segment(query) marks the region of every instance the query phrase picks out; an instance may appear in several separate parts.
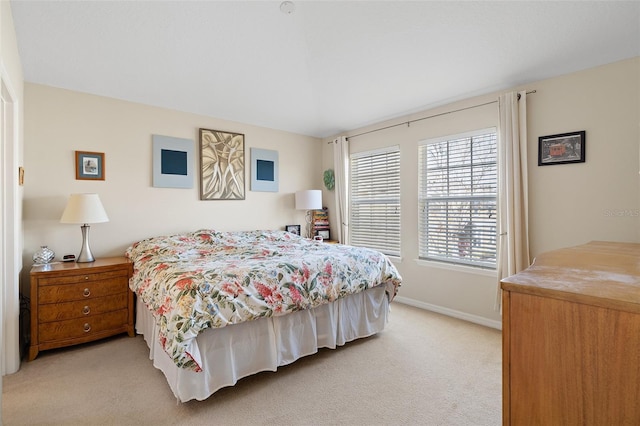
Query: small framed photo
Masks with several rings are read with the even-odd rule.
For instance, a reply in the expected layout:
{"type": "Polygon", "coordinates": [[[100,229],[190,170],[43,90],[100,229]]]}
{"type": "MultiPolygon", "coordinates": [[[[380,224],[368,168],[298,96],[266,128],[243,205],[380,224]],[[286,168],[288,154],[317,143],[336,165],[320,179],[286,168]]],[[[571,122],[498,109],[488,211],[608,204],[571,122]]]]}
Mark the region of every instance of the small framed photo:
{"type": "Polygon", "coordinates": [[[538,158],[538,166],[585,162],[585,153],[586,131],[573,132],[539,137],[538,158]]]}
{"type": "Polygon", "coordinates": [[[285,228],[286,231],[297,235],[301,235],[301,225],[286,225],[285,228]]]}
{"type": "Polygon", "coordinates": [[[327,230],[317,230],[315,234],[315,235],[320,237],[324,240],[330,240],[330,232],[327,228],[327,230]]]}
{"type": "Polygon", "coordinates": [[[93,152],[75,151],[76,180],[105,180],[105,160],[104,153],[93,152]]]}

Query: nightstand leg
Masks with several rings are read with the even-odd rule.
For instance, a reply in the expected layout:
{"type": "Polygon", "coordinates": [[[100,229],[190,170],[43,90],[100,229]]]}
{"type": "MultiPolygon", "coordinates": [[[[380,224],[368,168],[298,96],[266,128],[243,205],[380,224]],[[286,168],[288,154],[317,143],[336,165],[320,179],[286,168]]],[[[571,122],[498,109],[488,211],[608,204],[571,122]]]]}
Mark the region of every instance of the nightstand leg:
{"type": "Polygon", "coordinates": [[[37,346],[30,346],[29,348],[28,361],[30,361],[34,360],[37,356],[39,352],[37,346]]]}

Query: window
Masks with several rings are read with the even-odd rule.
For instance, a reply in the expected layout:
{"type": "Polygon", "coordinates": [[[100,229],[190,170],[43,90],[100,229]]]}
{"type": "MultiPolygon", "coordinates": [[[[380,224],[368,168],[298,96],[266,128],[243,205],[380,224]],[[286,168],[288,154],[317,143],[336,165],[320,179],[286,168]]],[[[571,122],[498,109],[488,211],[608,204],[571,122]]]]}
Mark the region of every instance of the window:
{"type": "Polygon", "coordinates": [[[497,138],[495,128],[480,131],[419,142],[419,258],[424,259],[442,261],[488,268],[496,268],[496,210],[497,188],[497,138]]]}
{"type": "Polygon", "coordinates": [[[400,152],[398,146],[385,149],[359,153],[351,155],[350,176],[350,244],[375,249],[392,256],[400,256],[400,152]]]}

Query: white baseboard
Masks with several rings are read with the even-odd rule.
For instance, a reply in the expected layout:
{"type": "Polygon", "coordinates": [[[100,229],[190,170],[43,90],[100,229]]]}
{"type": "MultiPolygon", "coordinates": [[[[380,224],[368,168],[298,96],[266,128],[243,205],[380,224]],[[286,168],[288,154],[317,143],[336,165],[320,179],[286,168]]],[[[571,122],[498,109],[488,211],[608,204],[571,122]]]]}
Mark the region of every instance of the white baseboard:
{"type": "Polygon", "coordinates": [[[431,311],[464,320],[481,325],[500,330],[502,329],[502,325],[501,321],[492,320],[479,316],[463,312],[440,306],[431,304],[400,296],[395,296],[394,301],[419,308],[431,311]]]}

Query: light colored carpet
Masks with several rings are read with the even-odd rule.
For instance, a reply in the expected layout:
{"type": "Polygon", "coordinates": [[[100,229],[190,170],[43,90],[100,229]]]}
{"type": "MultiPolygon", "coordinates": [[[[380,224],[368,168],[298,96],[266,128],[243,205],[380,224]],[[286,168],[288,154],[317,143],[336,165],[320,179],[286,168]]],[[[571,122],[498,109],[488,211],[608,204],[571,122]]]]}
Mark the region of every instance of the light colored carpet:
{"type": "Polygon", "coordinates": [[[235,386],[222,389],[206,400],[177,403],[162,373],[154,368],[148,357],[148,349],[142,337],[130,338],[125,335],[102,341],[69,348],[42,352],[33,362],[23,362],[19,372],[3,378],[2,412],[4,425],[261,425],[269,424],[288,425],[501,425],[501,335],[499,331],[393,302],[388,328],[377,336],[352,342],[336,350],[323,350],[275,372],[265,372],[243,379],[235,386]]]}

